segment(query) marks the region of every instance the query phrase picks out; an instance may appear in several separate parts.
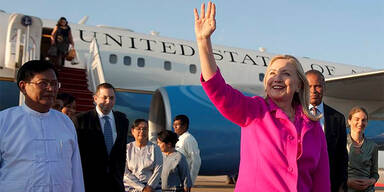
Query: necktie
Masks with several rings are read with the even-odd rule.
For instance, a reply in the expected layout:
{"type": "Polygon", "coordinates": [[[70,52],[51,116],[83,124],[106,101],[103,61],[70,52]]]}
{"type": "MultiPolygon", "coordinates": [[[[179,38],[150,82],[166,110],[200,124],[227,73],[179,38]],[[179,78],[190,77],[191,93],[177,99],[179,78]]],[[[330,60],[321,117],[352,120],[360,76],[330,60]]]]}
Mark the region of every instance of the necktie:
{"type": "Polygon", "coordinates": [[[312,107],[312,111],[311,109],[313,115],[317,116],[318,112],[317,108],[316,107],[312,107]]]}
{"type": "Polygon", "coordinates": [[[105,119],[104,128],[104,137],[107,150],[107,151],[109,155],[112,148],[113,144],[113,138],[111,125],[109,121],[109,117],[107,116],[103,116],[104,121],[105,119]]]}

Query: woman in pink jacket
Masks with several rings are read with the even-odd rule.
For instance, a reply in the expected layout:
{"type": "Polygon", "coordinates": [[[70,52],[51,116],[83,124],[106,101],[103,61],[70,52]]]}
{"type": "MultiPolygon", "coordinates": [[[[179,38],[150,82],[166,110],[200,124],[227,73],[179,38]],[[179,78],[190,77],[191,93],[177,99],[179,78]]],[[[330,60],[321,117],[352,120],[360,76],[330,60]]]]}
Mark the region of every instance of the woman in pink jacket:
{"type": "Polygon", "coordinates": [[[235,191],[274,191],[278,192],[291,191],[307,192],[311,191],[330,192],[330,180],[328,158],[325,136],[318,121],[319,117],[312,116],[308,111],[309,99],[309,88],[301,65],[297,59],[288,55],[280,55],[272,58],[267,68],[264,84],[266,94],[266,98],[258,97],[248,97],[225,83],[215,62],[210,37],[216,28],[215,13],[215,5],[209,1],[207,11],[202,3],[200,17],[196,8],[194,12],[195,16],[195,32],[199,51],[202,74],[201,81],[204,89],[210,99],[219,111],[227,118],[241,127],[241,147],[239,175],[235,191]]]}

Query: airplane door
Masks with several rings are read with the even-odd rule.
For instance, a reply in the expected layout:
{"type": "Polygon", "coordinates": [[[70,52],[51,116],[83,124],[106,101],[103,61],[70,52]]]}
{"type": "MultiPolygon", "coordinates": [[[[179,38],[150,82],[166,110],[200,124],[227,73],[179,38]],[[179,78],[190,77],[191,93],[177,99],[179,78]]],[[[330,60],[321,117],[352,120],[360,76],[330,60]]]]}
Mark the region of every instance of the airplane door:
{"type": "Polygon", "coordinates": [[[5,56],[5,67],[12,69],[15,69],[20,67],[22,63],[24,63],[30,60],[38,60],[40,57],[40,47],[42,31],[42,23],[41,19],[36,17],[19,14],[12,14],[9,18],[6,41],[5,56]]]}

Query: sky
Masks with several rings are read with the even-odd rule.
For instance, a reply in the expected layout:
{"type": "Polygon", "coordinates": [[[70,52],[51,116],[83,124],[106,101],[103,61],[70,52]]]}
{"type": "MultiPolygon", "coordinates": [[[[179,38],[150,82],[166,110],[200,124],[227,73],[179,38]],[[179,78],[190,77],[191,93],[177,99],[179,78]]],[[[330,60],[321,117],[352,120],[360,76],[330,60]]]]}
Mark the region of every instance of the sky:
{"type": "MultiPolygon", "coordinates": [[[[262,47],[268,52],[278,54],[289,54],[299,57],[304,57],[377,69],[384,69],[384,62],[382,58],[384,54],[384,1],[380,0],[275,0],[218,0],[214,2],[217,8],[216,20],[217,26],[212,38],[213,44],[256,50],[262,47]]],[[[8,13],[21,13],[47,19],[57,19],[64,15],[70,22],[77,23],[83,16],[89,16],[87,24],[92,25],[105,25],[132,29],[136,32],[148,34],[152,31],[160,32],[160,36],[195,41],[193,8],[200,8],[201,3],[208,1],[194,0],[110,0],[106,1],[72,0],[59,1],[51,0],[0,0],[1,4],[0,9],[8,13]]]]}

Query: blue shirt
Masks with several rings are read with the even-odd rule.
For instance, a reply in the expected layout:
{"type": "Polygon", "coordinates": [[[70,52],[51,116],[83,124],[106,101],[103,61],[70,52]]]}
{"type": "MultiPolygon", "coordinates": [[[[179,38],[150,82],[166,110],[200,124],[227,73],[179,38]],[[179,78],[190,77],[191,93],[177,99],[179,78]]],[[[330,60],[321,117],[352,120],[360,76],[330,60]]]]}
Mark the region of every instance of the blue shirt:
{"type": "Polygon", "coordinates": [[[0,192],[32,192],[36,191],[47,192],[84,192],[84,187],[81,163],[76,133],[73,123],[66,115],[54,110],[44,113],[37,112],[24,105],[23,106],[13,107],[0,112],[0,192]]]}

